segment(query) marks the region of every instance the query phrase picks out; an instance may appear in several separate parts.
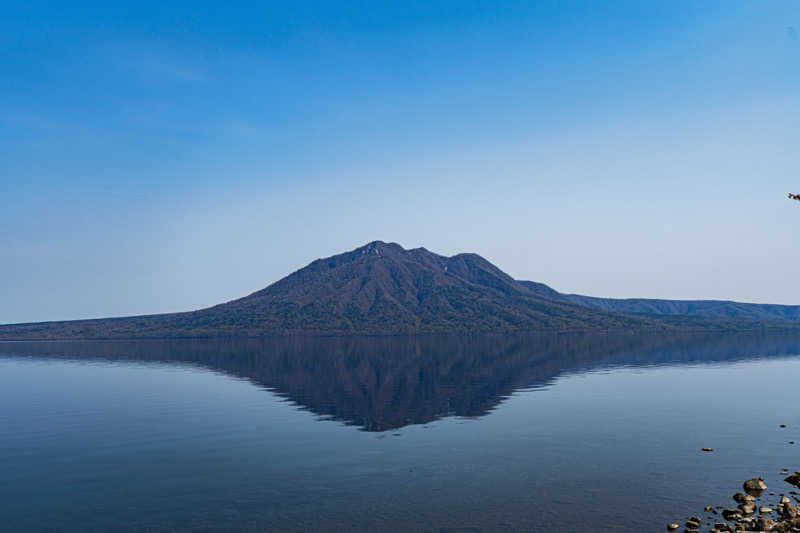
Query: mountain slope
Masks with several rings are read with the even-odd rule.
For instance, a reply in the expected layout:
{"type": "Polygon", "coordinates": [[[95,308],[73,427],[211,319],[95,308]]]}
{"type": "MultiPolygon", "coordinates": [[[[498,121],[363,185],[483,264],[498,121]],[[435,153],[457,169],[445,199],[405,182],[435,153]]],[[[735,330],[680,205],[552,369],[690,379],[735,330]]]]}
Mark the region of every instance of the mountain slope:
{"type": "Polygon", "coordinates": [[[422,248],[406,250],[397,244],[376,241],[355,250],[316,261],[264,289],[243,298],[198,311],[183,313],[109,319],[0,326],[0,339],[21,338],[97,338],[309,334],[393,334],[457,332],[493,332],[531,330],[606,330],[610,328],[633,328],[664,327],[661,323],[646,317],[633,317],[540,297],[477,254],[460,254],[447,258],[422,248]]]}
{"type": "Polygon", "coordinates": [[[563,294],[542,283],[527,281],[519,282],[536,295],[556,301],[575,304],[595,309],[611,312],[657,316],[674,316],[699,317],[724,320],[731,319],[766,321],[800,321],[800,306],[743,303],[730,301],[706,300],[673,300],[636,298],[632,299],[622,299],[602,298],[573,294],[563,294]]]}
{"type": "Polygon", "coordinates": [[[422,248],[406,250],[397,244],[377,241],[352,251],[316,261],[270,286],[246,297],[199,312],[206,316],[215,316],[221,313],[234,325],[249,321],[264,330],[282,333],[425,333],[459,331],[501,331],[543,329],[564,330],[656,325],[652,320],[595,311],[574,304],[555,302],[537,297],[524,286],[478,255],[465,253],[446,258],[422,248]]]}

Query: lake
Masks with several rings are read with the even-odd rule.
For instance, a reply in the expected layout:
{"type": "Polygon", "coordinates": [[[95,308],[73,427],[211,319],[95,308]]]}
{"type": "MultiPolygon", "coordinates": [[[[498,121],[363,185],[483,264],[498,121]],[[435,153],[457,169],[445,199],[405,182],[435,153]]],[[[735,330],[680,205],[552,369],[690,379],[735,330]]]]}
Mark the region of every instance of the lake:
{"type": "Polygon", "coordinates": [[[775,491],[789,490],[779,473],[782,467],[800,471],[800,434],[800,411],[795,407],[800,381],[800,336],[721,335],[587,335],[363,338],[0,343],[0,530],[13,532],[394,531],[663,531],[667,522],[682,521],[707,505],[727,505],[746,477],[762,476],[775,491]]]}

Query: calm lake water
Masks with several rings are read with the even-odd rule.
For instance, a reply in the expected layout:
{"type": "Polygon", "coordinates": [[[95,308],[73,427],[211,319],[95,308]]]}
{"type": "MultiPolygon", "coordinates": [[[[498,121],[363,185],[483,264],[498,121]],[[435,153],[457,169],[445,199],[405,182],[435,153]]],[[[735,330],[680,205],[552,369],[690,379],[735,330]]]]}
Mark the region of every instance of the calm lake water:
{"type": "Polygon", "coordinates": [[[728,505],[744,479],[763,475],[771,489],[786,490],[779,469],[800,470],[800,431],[800,411],[796,408],[800,379],[800,337],[726,335],[695,337],[592,336],[186,341],[0,343],[0,530],[13,532],[170,531],[663,531],[665,524],[695,514],[707,505],[728,505]]]}

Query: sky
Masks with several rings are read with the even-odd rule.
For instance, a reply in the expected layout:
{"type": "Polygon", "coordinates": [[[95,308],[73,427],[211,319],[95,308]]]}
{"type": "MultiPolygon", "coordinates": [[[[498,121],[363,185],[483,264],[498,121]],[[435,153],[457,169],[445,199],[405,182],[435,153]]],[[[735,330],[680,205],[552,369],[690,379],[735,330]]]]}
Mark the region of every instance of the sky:
{"type": "Polygon", "coordinates": [[[477,252],[516,278],[544,282],[561,291],[599,296],[710,299],[800,304],[800,204],[785,197],[800,188],[800,1],[597,1],[251,2],[73,2],[6,2],[0,9],[0,323],[120,316],[196,309],[247,295],[314,261],[379,239],[444,254],[477,252]]]}

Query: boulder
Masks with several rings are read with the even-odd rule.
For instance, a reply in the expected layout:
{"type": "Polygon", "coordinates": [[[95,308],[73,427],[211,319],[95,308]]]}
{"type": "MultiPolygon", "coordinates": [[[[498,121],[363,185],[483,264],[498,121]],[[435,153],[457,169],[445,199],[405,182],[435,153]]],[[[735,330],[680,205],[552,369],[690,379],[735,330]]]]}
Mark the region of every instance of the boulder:
{"type": "Polygon", "coordinates": [[[781,513],[784,518],[792,519],[800,517],[800,508],[790,503],[784,503],[782,507],[781,513]]]}
{"type": "Polygon", "coordinates": [[[796,486],[800,486],[800,472],[795,472],[795,473],[787,477],[784,481],[796,486]]]}
{"type": "Polygon", "coordinates": [[[775,521],[769,518],[765,517],[761,517],[756,520],[755,524],[758,531],[763,531],[767,532],[772,531],[775,524],[775,521]]]}
{"type": "Polygon", "coordinates": [[[746,502],[741,504],[737,507],[742,510],[743,514],[747,515],[751,515],[755,513],[756,511],[756,507],[755,503],[751,502],[746,502]]]}
{"type": "Polygon", "coordinates": [[[736,508],[737,509],[724,509],[722,512],[723,517],[727,520],[737,520],[742,518],[743,514],[740,509],[736,508]]]}
{"type": "Polygon", "coordinates": [[[762,478],[755,478],[747,480],[743,483],[743,487],[745,491],[749,494],[753,494],[758,495],[764,492],[767,488],[766,484],[762,478]]]}

